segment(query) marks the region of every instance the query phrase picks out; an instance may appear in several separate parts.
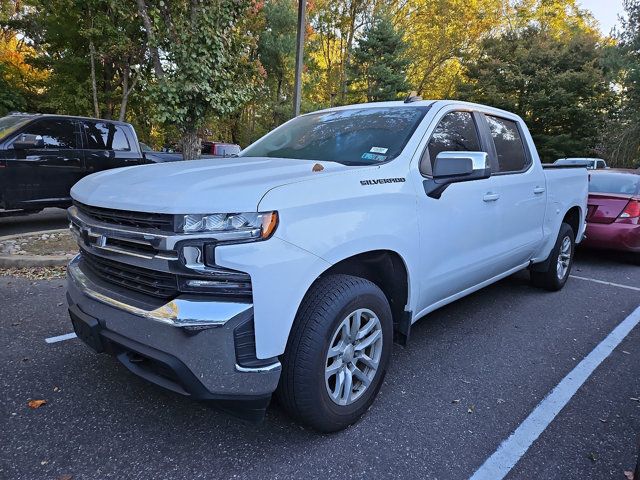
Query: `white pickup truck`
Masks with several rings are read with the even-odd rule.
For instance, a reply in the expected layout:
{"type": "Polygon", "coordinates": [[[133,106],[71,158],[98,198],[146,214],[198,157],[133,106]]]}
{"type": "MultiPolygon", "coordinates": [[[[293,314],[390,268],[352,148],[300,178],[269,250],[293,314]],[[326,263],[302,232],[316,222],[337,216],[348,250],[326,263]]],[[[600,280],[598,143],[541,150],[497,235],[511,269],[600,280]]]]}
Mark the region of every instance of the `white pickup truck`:
{"type": "Polygon", "coordinates": [[[558,291],[569,277],[575,245],[584,236],[588,181],[585,168],[543,168],[526,125],[517,115],[485,106],[453,101],[406,101],[345,106],[307,114],[291,120],[248,147],[237,158],[170,163],[111,170],[89,176],[74,185],[68,217],[81,249],[68,267],[68,303],[76,335],[97,351],[112,354],[134,373],[168,389],[198,399],[210,399],[248,417],[261,418],[274,392],[284,407],[299,420],[321,431],[336,431],[356,421],[372,403],[388,370],[393,342],[406,343],[413,323],[431,311],[528,267],[534,285],[558,291]]]}

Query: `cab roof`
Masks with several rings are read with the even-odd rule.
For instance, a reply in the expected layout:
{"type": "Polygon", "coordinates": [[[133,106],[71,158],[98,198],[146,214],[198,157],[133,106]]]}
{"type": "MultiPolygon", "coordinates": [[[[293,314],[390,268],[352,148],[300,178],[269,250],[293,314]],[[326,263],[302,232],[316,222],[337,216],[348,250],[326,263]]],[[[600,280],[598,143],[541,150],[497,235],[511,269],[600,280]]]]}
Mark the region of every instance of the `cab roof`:
{"type": "Polygon", "coordinates": [[[59,118],[80,120],[101,121],[108,122],[116,124],[124,125],[128,125],[128,123],[117,120],[82,116],[76,116],[57,114],[40,113],[18,112],[11,112],[6,116],[17,117],[24,117],[25,119],[48,118],[59,118]]]}
{"type": "Polygon", "coordinates": [[[308,113],[319,113],[346,110],[357,108],[398,108],[402,107],[406,108],[417,107],[434,107],[438,109],[453,105],[458,106],[464,109],[481,111],[490,113],[503,117],[517,119],[522,121],[521,117],[514,113],[486,105],[476,103],[454,100],[447,100],[425,99],[426,100],[396,101],[372,102],[357,104],[353,104],[328,108],[308,113]]]}

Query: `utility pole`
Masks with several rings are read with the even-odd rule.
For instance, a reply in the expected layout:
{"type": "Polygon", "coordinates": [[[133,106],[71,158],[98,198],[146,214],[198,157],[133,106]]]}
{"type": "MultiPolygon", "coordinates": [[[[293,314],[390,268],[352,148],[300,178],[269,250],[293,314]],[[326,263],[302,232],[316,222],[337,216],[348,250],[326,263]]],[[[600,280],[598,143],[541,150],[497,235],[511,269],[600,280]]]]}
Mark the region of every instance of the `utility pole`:
{"type": "Polygon", "coordinates": [[[295,75],[293,105],[294,116],[298,116],[300,113],[302,82],[303,56],[304,54],[305,29],[306,23],[306,0],[299,0],[297,33],[296,54],[295,75]]]}

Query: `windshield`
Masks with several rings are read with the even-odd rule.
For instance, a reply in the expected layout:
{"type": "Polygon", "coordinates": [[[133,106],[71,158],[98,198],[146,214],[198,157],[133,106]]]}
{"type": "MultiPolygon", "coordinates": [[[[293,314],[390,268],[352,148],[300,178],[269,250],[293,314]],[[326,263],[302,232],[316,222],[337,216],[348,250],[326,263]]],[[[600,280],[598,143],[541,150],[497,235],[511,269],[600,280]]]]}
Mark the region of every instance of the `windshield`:
{"type": "Polygon", "coordinates": [[[0,139],[2,139],[28,122],[32,118],[25,116],[14,115],[0,118],[0,139]]]}
{"type": "Polygon", "coordinates": [[[365,165],[381,163],[393,159],[399,155],[430,107],[385,107],[359,108],[310,114],[298,117],[258,140],[240,153],[239,157],[271,157],[310,160],[318,160],[333,161],[347,165],[365,165]]]}
{"type": "Polygon", "coordinates": [[[620,173],[606,173],[602,174],[592,174],[589,185],[589,192],[600,193],[623,194],[633,195],[639,192],[640,188],[640,175],[620,173]]]}

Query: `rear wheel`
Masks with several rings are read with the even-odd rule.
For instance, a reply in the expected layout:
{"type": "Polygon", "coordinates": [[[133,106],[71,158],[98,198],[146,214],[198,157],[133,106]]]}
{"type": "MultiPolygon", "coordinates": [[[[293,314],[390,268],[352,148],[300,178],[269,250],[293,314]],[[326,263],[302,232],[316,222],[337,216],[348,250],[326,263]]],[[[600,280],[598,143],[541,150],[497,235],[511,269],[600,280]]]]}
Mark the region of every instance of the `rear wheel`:
{"type": "Polygon", "coordinates": [[[342,429],[358,420],[372,403],[380,388],[389,362],[392,345],[393,325],[390,307],[384,293],[373,283],[365,279],[347,275],[330,275],[317,281],[307,294],[298,312],[282,362],[283,368],[277,394],[281,403],[287,411],[300,421],[320,431],[328,432],[342,429]]]}
{"type": "Polygon", "coordinates": [[[564,286],[570,274],[575,250],[575,235],[570,225],[562,222],[557,240],[546,262],[546,266],[544,270],[531,270],[531,281],[533,285],[551,291],[558,291],[564,286]]]}

